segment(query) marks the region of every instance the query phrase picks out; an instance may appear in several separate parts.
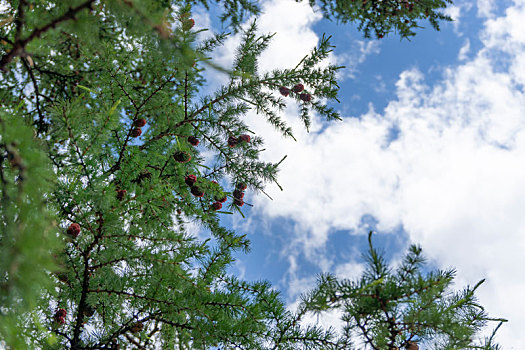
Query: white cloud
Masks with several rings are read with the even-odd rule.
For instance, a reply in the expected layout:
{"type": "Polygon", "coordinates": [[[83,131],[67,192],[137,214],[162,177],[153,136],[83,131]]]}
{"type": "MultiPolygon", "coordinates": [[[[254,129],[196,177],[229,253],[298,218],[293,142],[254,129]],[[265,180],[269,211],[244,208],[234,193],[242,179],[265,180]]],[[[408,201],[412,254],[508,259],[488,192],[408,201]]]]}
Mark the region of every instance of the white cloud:
{"type": "MultiPolygon", "coordinates": [[[[377,218],[379,230],[390,231],[402,224],[412,241],[421,243],[429,256],[441,266],[456,266],[458,270],[458,286],[476,283],[479,278],[487,277],[487,283],[479,290],[481,301],[492,315],[509,318],[510,322],[501,329],[498,338],[506,349],[525,342],[525,321],[523,295],[525,279],[520,267],[525,264],[525,214],[525,97],[523,91],[525,80],[525,2],[517,1],[500,17],[494,17],[492,1],[478,1],[480,14],[488,17],[482,37],[484,47],[461,65],[447,70],[441,82],[428,87],[422,73],[415,68],[402,73],[396,86],[397,98],[389,103],[382,115],[372,110],[358,118],[347,118],[342,122],[331,124],[320,132],[320,122],[315,121],[312,134],[306,134],[295,119],[295,110],[290,107],[285,116],[295,128],[297,142],[280,139],[261,121],[252,116],[250,120],[271,146],[265,157],[274,161],[280,159],[284,150],[288,155],[279,177],[284,192],[272,191],[273,202],[264,199],[256,200],[256,208],[264,218],[284,217],[295,221],[296,227],[294,239],[289,246],[302,246],[305,253],[317,259],[331,232],[342,229],[362,231],[361,216],[370,214],[377,218]],[[387,140],[393,126],[400,131],[397,140],[387,140]]],[[[288,56],[287,51],[271,51],[266,58],[270,65],[288,56]],[[272,60],[274,54],[281,58],[272,60]]],[[[308,35],[308,48],[315,43],[315,37],[308,35]]],[[[340,273],[347,268],[339,266],[340,273]]]]}
{"type": "Polygon", "coordinates": [[[387,85],[382,76],[381,75],[377,75],[375,76],[376,82],[376,84],[374,84],[374,91],[378,93],[382,93],[387,92],[387,85]]]}
{"type": "Polygon", "coordinates": [[[199,31],[205,29],[205,30],[200,32],[198,38],[199,40],[203,40],[212,37],[213,33],[209,28],[212,28],[210,13],[205,8],[201,7],[196,7],[192,15],[193,20],[194,18],[195,24],[193,30],[199,31]]]}
{"type": "Polygon", "coordinates": [[[460,22],[461,14],[462,7],[458,5],[450,5],[442,12],[446,15],[452,18],[453,22],[452,22],[454,29],[455,33],[461,34],[459,31],[460,22]]]}
{"type": "Polygon", "coordinates": [[[444,13],[445,14],[449,16],[455,21],[459,21],[459,20],[461,16],[461,7],[456,5],[450,5],[443,11],[444,13]]]}
{"type": "Polygon", "coordinates": [[[470,51],[470,41],[467,37],[464,44],[461,48],[458,55],[458,60],[463,61],[467,59],[470,51]]]}
{"type": "Polygon", "coordinates": [[[492,17],[494,11],[496,7],[496,0],[478,0],[477,3],[478,12],[478,16],[483,17],[492,17]]]}
{"type": "Polygon", "coordinates": [[[309,290],[314,288],[316,283],[317,278],[314,274],[301,277],[298,276],[298,271],[301,267],[298,265],[297,258],[291,254],[288,258],[289,266],[288,275],[284,277],[283,282],[286,286],[286,292],[290,300],[298,299],[305,291],[309,290]]]}
{"type": "Polygon", "coordinates": [[[312,28],[313,24],[321,19],[321,15],[313,11],[306,1],[298,3],[294,1],[271,0],[263,3],[263,14],[257,21],[260,33],[276,33],[272,40],[271,47],[262,54],[260,68],[264,71],[270,70],[276,68],[282,68],[293,67],[316,45],[319,38],[312,28]]]}
{"type": "Polygon", "coordinates": [[[364,264],[351,262],[348,262],[343,264],[336,266],[335,270],[335,274],[337,278],[355,280],[361,277],[363,273],[365,268],[364,264]]]}
{"type": "Polygon", "coordinates": [[[336,64],[346,66],[340,73],[339,80],[346,78],[354,78],[358,68],[362,63],[364,63],[368,56],[380,53],[380,45],[379,41],[361,40],[352,40],[346,52],[339,53],[333,57],[336,64]]]}

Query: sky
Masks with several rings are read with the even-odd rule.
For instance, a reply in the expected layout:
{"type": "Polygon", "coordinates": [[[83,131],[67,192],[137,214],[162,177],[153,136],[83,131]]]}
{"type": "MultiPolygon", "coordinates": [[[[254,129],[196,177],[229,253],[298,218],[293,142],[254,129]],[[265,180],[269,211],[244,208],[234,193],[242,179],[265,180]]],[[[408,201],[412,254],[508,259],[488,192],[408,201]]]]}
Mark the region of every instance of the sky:
{"type": "MultiPolygon", "coordinates": [[[[497,338],[504,349],[525,349],[525,271],[525,57],[525,0],[458,0],[445,11],[456,20],[443,24],[440,33],[429,27],[418,30],[415,39],[401,41],[395,34],[378,41],[365,39],[352,25],[339,25],[325,20],[304,2],[298,3],[292,0],[262,0],[263,14],[258,20],[260,33],[276,33],[273,42],[261,57],[260,69],[264,71],[279,67],[292,67],[318,43],[323,33],[331,35],[335,48],[330,61],[348,67],[340,73],[339,109],[343,121],[327,123],[316,117],[309,133],[301,126],[296,107],[290,105],[283,116],[293,128],[297,141],[282,138],[253,113],[246,117],[251,129],[264,138],[267,150],[261,155],[264,160],[277,162],[286,154],[278,179],[284,190],[269,185],[266,192],[274,199],[248,192],[244,199],[255,206],[245,209],[246,219],[236,216],[225,223],[247,234],[252,242],[252,252],[239,256],[233,270],[248,280],[269,280],[279,289],[290,307],[296,305],[300,293],[313,286],[319,272],[332,272],[340,277],[355,278],[363,271],[362,258],[368,231],[373,229],[375,245],[394,263],[401,258],[410,244],[421,244],[432,268],[455,267],[457,271],[456,288],[475,285],[483,277],[486,281],[478,291],[479,300],[490,315],[510,320],[499,331],[497,338]]],[[[217,62],[226,66],[230,64],[239,38],[233,35],[213,57],[217,62]]],[[[204,11],[195,13],[197,26],[220,28],[204,11]]],[[[211,72],[211,88],[225,78],[211,72]]],[[[329,325],[336,318],[327,317],[319,321],[329,325]]]]}

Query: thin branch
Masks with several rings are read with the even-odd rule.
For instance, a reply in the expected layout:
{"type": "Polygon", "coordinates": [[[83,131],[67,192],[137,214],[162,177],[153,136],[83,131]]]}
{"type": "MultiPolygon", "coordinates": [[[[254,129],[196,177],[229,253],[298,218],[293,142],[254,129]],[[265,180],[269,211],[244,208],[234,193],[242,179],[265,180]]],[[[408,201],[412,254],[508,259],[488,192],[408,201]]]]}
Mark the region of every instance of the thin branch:
{"type": "Polygon", "coordinates": [[[137,111],[139,110],[139,108],[136,104],[134,100],[129,94],[126,90],[122,85],[116,76],[112,74],[112,78],[115,80],[119,87],[121,89],[128,99],[132,104],[137,111]]]}
{"type": "MultiPolygon", "coordinates": [[[[117,79],[113,76],[117,82],[117,83],[121,89],[126,95],[135,108],[136,110],[134,119],[137,117],[142,107],[155,95],[171,81],[172,76],[167,79],[164,83],[160,84],[141,104],[137,106],[134,101],[127,92],[117,79]]],[[[119,169],[121,163],[123,159],[124,153],[128,145],[132,131],[135,127],[132,123],[119,153],[119,156],[116,162],[109,170],[110,174],[119,169]]]]}
{"type": "Polygon", "coordinates": [[[189,73],[185,72],[184,87],[184,120],[187,120],[188,118],[188,74],[189,73]]]}
{"type": "Polygon", "coordinates": [[[356,318],[356,322],[358,326],[361,330],[364,337],[369,345],[375,350],[381,350],[376,346],[375,346],[373,342],[368,333],[368,331],[366,328],[366,321],[364,325],[362,325],[356,318]]]}
{"type": "Polygon", "coordinates": [[[90,274],[89,257],[91,251],[98,243],[103,234],[103,230],[104,220],[102,213],[97,212],[98,219],[97,220],[98,225],[97,227],[96,234],[93,241],[86,249],[83,253],[84,267],[81,296],[78,304],[76,320],[73,332],[73,338],[71,342],[71,349],[74,350],[79,348],[80,336],[81,329],[83,326],[84,311],[87,305],[87,296],[89,289],[90,274]]]}
{"type": "Polygon", "coordinates": [[[35,89],[36,109],[38,114],[38,118],[39,118],[37,123],[38,127],[37,132],[40,133],[44,132],[44,117],[40,107],[40,103],[39,99],[40,95],[39,88],[35,77],[33,73],[33,70],[25,58],[22,58],[22,60],[23,64],[27,71],[31,79],[33,85],[34,91],[35,89]]]}
{"type": "Polygon", "coordinates": [[[64,108],[63,111],[63,115],[68,131],[69,136],[74,146],[80,162],[83,168],[85,175],[88,180],[88,181],[91,186],[91,181],[90,174],[84,161],[82,151],[81,153],[80,148],[77,143],[75,138],[66,112],[64,108]]]}
{"type": "MultiPolygon", "coordinates": [[[[155,298],[139,295],[135,293],[131,293],[123,291],[114,290],[108,289],[88,289],[87,292],[90,293],[104,293],[109,295],[113,294],[120,295],[126,297],[133,298],[150,301],[152,302],[174,306],[178,306],[180,304],[167,300],[163,300],[155,298]]],[[[178,309],[178,311],[187,310],[193,310],[187,307],[183,307],[178,309]]]]}

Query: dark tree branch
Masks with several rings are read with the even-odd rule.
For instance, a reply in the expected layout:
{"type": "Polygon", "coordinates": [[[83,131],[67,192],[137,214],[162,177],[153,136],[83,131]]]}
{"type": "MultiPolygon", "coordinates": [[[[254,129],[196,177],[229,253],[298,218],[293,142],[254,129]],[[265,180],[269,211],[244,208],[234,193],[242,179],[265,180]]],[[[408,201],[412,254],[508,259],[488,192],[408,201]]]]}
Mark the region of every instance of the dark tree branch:
{"type": "Polygon", "coordinates": [[[15,21],[15,27],[16,25],[15,34],[15,41],[19,41],[21,36],[23,26],[25,17],[25,8],[27,5],[27,1],[25,0],[20,0],[19,3],[17,15],[15,21]]]}
{"type": "Polygon", "coordinates": [[[40,107],[40,98],[39,100],[40,95],[39,88],[35,77],[33,71],[32,67],[28,64],[27,60],[23,58],[22,60],[23,64],[27,71],[31,79],[35,93],[35,100],[36,108],[38,115],[38,121],[36,122],[37,126],[38,126],[37,131],[39,134],[45,131],[44,118],[43,114],[40,107]]]}
{"type": "MultiPolygon", "coordinates": [[[[86,8],[91,8],[91,7],[95,0],[88,0],[74,8],[71,8],[61,16],[53,20],[49,23],[39,28],[35,28],[28,37],[24,39],[16,38],[13,46],[10,51],[0,58],[0,70],[6,72],[6,66],[16,57],[20,55],[25,51],[25,47],[33,40],[39,37],[50,29],[54,28],[59,24],[70,19],[74,19],[77,13],[86,8]]],[[[21,28],[23,25],[22,21],[24,13],[23,8],[24,1],[20,1],[18,19],[21,21],[17,25],[17,31],[15,36],[20,36],[21,28]]]]}
{"type": "Polygon", "coordinates": [[[95,237],[93,241],[86,249],[83,253],[84,265],[84,269],[83,276],[81,297],[78,305],[77,312],[76,320],[73,332],[73,338],[71,342],[70,342],[72,350],[79,349],[80,335],[83,324],[84,312],[86,308],[87,304],[87,296],[89,289],[90,274],[89,257],[92,250],[98,243],[103,234],[103,230],[104,220],[102,213],[98,212],[97,214],[98,218],[97,220],[98,224],[95,237]]]}
{"type": "Polygon", "coordinates": [[[366,320],[364,324],[361,324],[360,320],[356,319],[357,326],[359,327],[367,343],[375,350],[381,350],[372,342],[374,341],[370,338],[369,333],[366,327],[366,320]]]}

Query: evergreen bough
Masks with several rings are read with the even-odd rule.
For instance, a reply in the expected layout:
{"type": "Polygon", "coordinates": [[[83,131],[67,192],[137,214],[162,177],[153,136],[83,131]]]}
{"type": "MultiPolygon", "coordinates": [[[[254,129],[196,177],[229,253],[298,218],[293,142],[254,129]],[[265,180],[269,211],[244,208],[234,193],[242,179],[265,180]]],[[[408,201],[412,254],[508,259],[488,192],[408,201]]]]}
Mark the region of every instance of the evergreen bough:
{"type": "Polygon", "coordinates": [[[399,266],[390,266],[372,244],[372,231],[368,235],[369,247],[368,252],[364,256],[366,267],[361,277],[355,280],[337,278],[329,273],[319,276],[317,288],[305,295],[301,308],[319,313],[338,309],[344,322],[342,333],[349,338],[358,339],[372,349],[406,349],[416,350],[421,343],[428,349],[500,349],[494,341],[496,330],[507,320],[490,318],[475,298],[475,291],[485,280],[480,281],[473,287],[468,287],[458,292],[452,290],[455,273],[455,269],[425,271],[425,261],[420,245],[411,245],[399,266]],[[491,336],[483,340],[477,339],[477,333],[490,321],[500,322],[491,336]]]}

